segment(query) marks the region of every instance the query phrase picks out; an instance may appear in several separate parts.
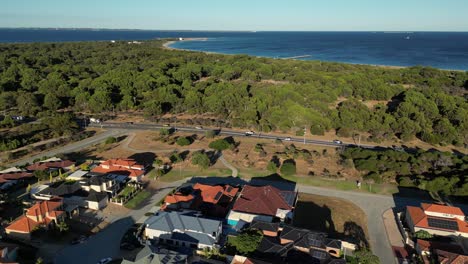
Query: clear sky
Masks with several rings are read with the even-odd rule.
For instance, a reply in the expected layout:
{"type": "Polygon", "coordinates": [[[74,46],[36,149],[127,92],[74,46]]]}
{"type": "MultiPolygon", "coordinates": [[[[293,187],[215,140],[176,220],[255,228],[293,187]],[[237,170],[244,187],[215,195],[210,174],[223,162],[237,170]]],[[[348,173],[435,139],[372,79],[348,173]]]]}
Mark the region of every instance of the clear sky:
{"type": "Polygon", "coordinates": [[[468,0],[163,0],[0,0],[0,27],[74,27],[177,30],[285,30],[316,31],[468,31],[468,0]]]}

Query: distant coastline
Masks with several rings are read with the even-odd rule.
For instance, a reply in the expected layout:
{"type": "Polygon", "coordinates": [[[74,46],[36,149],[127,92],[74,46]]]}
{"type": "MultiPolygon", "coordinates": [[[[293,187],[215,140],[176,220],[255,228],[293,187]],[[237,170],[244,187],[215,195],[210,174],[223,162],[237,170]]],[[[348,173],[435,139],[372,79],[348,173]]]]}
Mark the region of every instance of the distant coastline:
{"type": "Polygon", "coordinates": [[[432,67],[438,69],[464,71],[468,71],[468,32],[330,32],[272,32],[258,31],[242,32],[226,31],[222,32],[212,31],[166,31],[113,29],[68,29],[60,28],[38,29],[24,28],[18,29],[6,28],[0,28],[0,43],[51,43],[89,41],[128,41],[175,40],[165,44],[164,48],[220,54],[247,54],[254,57],[308,60],[343,63],[353,65],[371,65],[388,68],[400,68],[416,66],[432,67]],[[180,38],[184,38],[182,42],[176,41],[180,38]]]}
{"type": "MultiPolygon", "coordinates": [[[[170,40],[163,43],[162,47],[165,49],[172,50],[185,51],[194,52],[198,52],[206,54],[217,54],[224,55],[233,56],[236,54],[230,54],[218,52],[213,52],[194,50],[189,49],[177,48],[170,46],[178,42],[189,41],[205,41],[209,39],[207,38],[186,38],[188,39],[178,40],[170,40]]],[[[400,69],[407,68],[410,66],[397,66],[387,65],[369,64],[355,63],[337,62],[332,62],[334,63],[340,63],[344,64],[357,65],[377,67],[389,69],[400,69]]],[[[278,58],[262,56],[258,56],[248,55],[250,56],[260,58],[266,58],[278,60],[297,60],[299,59],[287,58],[278,58]]],[[[460,70],[446,70],[449,71],[462,71],[460,70]]],[[[328,61],[322,61],[324,62],[333,63],[329,61],[328,61]]],[[[321,61],[319,60],[309,60],[312,61],[321,61]]],[[[300,60],[303,61],[307,61],[305,60],[300,60]]],[[[443,70],[445,69],[440,69],[443,70]]]]}

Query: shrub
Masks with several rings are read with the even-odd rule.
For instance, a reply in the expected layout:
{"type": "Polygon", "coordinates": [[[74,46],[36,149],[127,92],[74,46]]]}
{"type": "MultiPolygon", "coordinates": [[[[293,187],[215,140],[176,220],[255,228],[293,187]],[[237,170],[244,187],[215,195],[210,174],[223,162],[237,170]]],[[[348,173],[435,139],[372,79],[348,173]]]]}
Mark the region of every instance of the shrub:
{"type": "Polygon", "coordinates": [[[114,137],[109,137],[105,140],[105,144],[112,144],[117,142],[117,139],[114,137]]]}
{"type": "Polygon", "coordinates": [[[186,137],[179,137],[176,142],[178,144],[176,145],[182,146],[186,146],[191,144],[192,143],[191,140],[186,137]]]}
{"type": "Polygon", "coordinates": [[[215,137],[216,134],[215,131],[211,130],[207,130],[205,133],[205,137],[210,139],[215,137]]]}
{"type": "Polygon", "coordinates": [[[272,161],[268,162],[267,166],[267,170],[273,173],[275,173],[276,172],[278,168],[276,163],[272,161]]]}
{"type": "Polygon", "coordinates": [[[192,156],[192,163],[193,165],[197,165],[204,169],[208,168],[210,164],[210,160],[207,154],[206,154],[199,151],[197,152],[195,152],[192,156]]]}
{"type": "Polygon", "coordinates": [[[294,162],[287,162],[285,161],[281,167],[280,171],[281,173],[282,174],[288,176],[295,175],[296,173],[296,166],[294,162]]]}
{"type": "Polygon", "coordinates": [[[210,148],[220,151],[228,149],[232,146],[231,145],[227,140],[223,139],[217,139],[219,140],[212,141],[209,145],[210,148]]]}
{"type": "Polygon", "coordinates": [[[399,185],[403,187],[417,187],[413,180],[409,177],[401,177],[398,182],[399,185]]]}
{"type": "Polygon", "coordinates": [[[159,134],[160,132],[160,136],[166,136],[170,135],[170,133],[169,129],[165,128],[161,128],[163,129],[160,129],[159,134]]]}
{"type": "Polygon", "coordinates": [[[182,156],[181,158],[180,154],[176,153],[173,153],[170,157],[171,162],[174,163],[178,163],[183,161],[182,156]]]}
{"type": "Polygon", "coordinates": [[[371,172],[369,173],[363,177],[365,180],[374,182],[375,183],[382,183],[382,179],[379,174],[378,174],[375,172],[371,172]]]}
{"type": "Polygon", "coordinates": [[[257,230],[253,229],[249,229],[244,231],[240,234],[236,236],[232,236],[228,238],[228,245],[235,248],[237,252],[243,255],[247,255],[250,253],[254,252],[257,248],[263,236],[261,232],[257,230]]]}
{"type": "Polygon", "coordinates": [[[416,232],[415,231],[414,236],[418,239],[430,239],[434,236],[433,235],[424,230],[420,230],[416,232]]]}

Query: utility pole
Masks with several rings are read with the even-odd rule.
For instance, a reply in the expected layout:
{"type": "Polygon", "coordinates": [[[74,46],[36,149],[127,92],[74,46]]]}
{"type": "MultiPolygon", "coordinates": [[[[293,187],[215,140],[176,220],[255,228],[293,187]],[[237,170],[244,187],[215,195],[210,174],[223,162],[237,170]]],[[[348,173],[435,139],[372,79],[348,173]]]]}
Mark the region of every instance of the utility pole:
{"type": "Polygon", "coordinates": [[[304,139],[304,144],[306,144],[306,126],[304,126],[304,135],[303,133],[304,139]]]}

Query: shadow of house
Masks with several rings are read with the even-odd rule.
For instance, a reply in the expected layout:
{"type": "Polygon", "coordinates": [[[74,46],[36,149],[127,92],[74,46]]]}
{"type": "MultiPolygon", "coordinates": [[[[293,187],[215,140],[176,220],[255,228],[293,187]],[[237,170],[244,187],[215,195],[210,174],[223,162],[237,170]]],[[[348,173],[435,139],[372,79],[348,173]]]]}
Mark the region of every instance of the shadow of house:
{"type": "Polygon", "coordinates": [[[219,184],[235,186],[241,186],[247,184],[248,184],[248,182],[240,178],[236,177],[228,176],[230,177],[194,177],[189,180],[188,183],[194,183],[192,184],[198,183],[210,185],[217,185],[219,184]]]}
{"type": "Polygon", "coordinates": [[[253,185],[259,186],[270,185],[275,187],[283,191],[296,191],[296,182],[288,180],[283,178],[278,174],[275,173],[265,177],[254,177],[250,180],[250,184],[253,185]]]}
{"type": "Polygon", "coordinates": [[[142,164],[146,164],[150,165],[155,161],[156,157],[156,156],[154,153],[150,152],[143,152],[139,153],[136,153],[129,156],[129,159],[134,159],[137,163],[142,164]]]}
{"type": "Polygon", "coordinates": [[[325,205],[323,207],[316,204],[312,202],[299,200],[296,205],[296,208],[301,208],[301,210],[296,210],[294,217],[294,225],[303,228],[325,232],[335,237],[337,234],[335,225],[332,219],[331,211],[329,207],[325,205]],[[301,212],[307,213],[307,215],[297,215],[301,212]]]}

